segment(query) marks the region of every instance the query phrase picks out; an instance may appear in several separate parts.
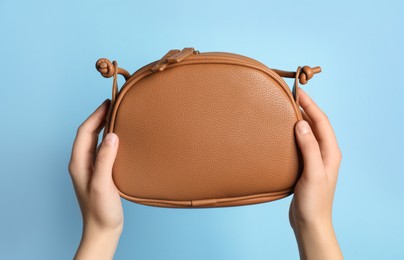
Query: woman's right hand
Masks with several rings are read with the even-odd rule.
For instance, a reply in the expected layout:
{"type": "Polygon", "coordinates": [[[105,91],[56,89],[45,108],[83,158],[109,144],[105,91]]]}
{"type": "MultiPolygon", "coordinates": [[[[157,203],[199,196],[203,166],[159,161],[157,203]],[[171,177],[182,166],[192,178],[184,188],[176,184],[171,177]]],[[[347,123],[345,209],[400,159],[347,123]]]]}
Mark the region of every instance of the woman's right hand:
{"type": "Polygon", "coordinates": [[[298,144],[303,156],[304,164],[304,169],[302,175],[297,183],[295,187],[294,194],[290,207],[289,215],[290,223],[293,229],[298,243],[301,259],[343,259],[342,253],[339,247],[334,231],[332,223],[332,207],[340,163],[342,159],[342,154],[338,146],[336,137],[328,118],[311,98],[301,88],[299,93],[300,105],[303,109],[302,113],[304,120],[300,120],[296,125],[296,136],[298,144]]]}

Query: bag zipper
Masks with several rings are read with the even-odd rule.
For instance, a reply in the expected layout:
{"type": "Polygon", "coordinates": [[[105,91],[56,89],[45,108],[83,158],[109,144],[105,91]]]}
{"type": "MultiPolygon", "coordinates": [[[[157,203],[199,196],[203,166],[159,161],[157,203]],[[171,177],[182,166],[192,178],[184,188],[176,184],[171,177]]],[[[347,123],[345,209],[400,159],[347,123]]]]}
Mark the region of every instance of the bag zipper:
{"type": "Polygon", "coordinates": [[[181,50],[175,49],[168,51],[151,69],[151,71],[155,72],[159,71],[163,71],[168,64],[174,63],[178,63],[182,61],[192,54],[198,54],[201,52],[190,47],[186,47],[181,50]]]}

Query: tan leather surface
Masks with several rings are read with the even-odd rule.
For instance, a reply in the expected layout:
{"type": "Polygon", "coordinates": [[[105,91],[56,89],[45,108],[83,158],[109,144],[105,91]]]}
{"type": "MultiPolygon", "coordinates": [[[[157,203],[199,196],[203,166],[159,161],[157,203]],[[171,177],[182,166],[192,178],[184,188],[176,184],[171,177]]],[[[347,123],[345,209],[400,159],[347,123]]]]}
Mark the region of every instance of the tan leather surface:
{"type": "MultiPolygon", "coordinates": [[[[294,136],[294,124],[303,117],[295,100],[298,100],[298,81],[303,85],[316,73],[320,72],[321,68],[299,67],[296,73],[274,70],[255,60],[241,55],[221,52],[200,53],[191,48],[181,50],[171,50],[159,60],[145,65],[130,76],[124,75],[127,81],[117,94],[117,74],[127,74],[115,63],[109,67],[114,77],[113,96],[104,133],[113,132],[119,136],[120,143],[116,160],[113,169],[113,179],[122,197],[131,201],[146,205],[165,207],[211,207],[236,206],[266,202],[286,197],[292,193],[294,186],[302,171],[303,161],[294,136]],[[292,92],[281,76],[296,78],[292,92]]],[[[104,71],[107,66],[97,61],[97,69],[104,69],[103,73],[111,78],[111,72],[104,71]]]]}

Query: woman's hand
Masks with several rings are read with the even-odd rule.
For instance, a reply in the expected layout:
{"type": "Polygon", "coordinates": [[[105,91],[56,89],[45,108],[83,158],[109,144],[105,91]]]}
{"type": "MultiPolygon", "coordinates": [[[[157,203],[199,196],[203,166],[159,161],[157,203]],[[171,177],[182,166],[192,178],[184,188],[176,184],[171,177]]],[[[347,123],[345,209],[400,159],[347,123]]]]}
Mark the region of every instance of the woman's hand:
{"type": "Polygon", "coordinates": [[[291,225],[295,233],[299,248],[301,259],[342,259],[343,257],[335,235],[332,223],[332,207],[340,163],[342,159],[342,155],[337,143],[337,140],[328,118],[308,95],[300,88],[300,105],[303,109],[302,113],[304,118],[296,124],[296,135],[299,147],[302,152],[304,163],[304,169],[303,173],[295,187],[294,194],[290,207],[289,216],[291,225]]]}
{"type": "Polygon", "coordinates": [[[97,149],[98,137],[105,123],[105,116],[110,104],[110,100],[106,100],[79,126],[73,146],[71,157],[68,167],[81,211],[83,219],[83,230],[81,242],[74,259],[112,259],[116,249],[123,226],[123,209],[118,191],[112,180],[112,168],[116,157],[119,141],[117,135],[113,133],[108,133],[105,139],[97,149]]]}

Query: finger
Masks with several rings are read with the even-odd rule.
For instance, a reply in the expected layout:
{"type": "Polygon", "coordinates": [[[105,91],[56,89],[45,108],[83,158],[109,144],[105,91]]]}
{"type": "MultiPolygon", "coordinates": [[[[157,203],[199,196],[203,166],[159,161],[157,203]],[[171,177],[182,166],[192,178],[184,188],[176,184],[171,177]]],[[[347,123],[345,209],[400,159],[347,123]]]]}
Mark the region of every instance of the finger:
{"type": "Polygon", "coordinates": [[[105,100],[79,127],[77,133],[73,146],[72,151],[71,160],[69,168],[74,181],[81,183],[82,185],[86,185],[91,175],[92,169],[92,165],[96,146],[98,142],[98,137],[99,133],[103,127],[106,113],[107,109],[109,105],[109,100],[105,100]]]}
{"type": "Polygon", "coordinates": [[[108,187],[107,185],[113,183],[112,178],[112,171],[114,163],[116,158],[119,142],[118,136],[114,133],[108,133],[102,143],[99,150],[95,160],[94,172],[92,176],[92,182],[99,187],[108,187]]]}
{"type": "Polygon", "coordinates": [[[304,110],[307,116],[311,121],[311,126],[317,140],[319,144],[324,166],[333,165],[339,161],[340,154],[335,134],[327,116],[318,106],[308,95],[308,94],[301,89],[300,96],[300,104],[304,110]]]}
{"type": "Polygon", "coordinates": [[[304,172],[305,176],[309,178],[317,176],[319,173],[323,173],[324,166],[322,160],[320,149],[319,145],[311,129],[309,124],[305,120],[301,120],[296,123],[296,128],[295,126],[297,141],[300,149],[302,153],[304,164],[304,172]]]}
{"type": "Polygon", "coordinates": [[[304,120],[308,122],[311,127],[312,125],[311,119],[307,116],[307,115],[303,109],[300,109],[302,115],[304,120]]]}

